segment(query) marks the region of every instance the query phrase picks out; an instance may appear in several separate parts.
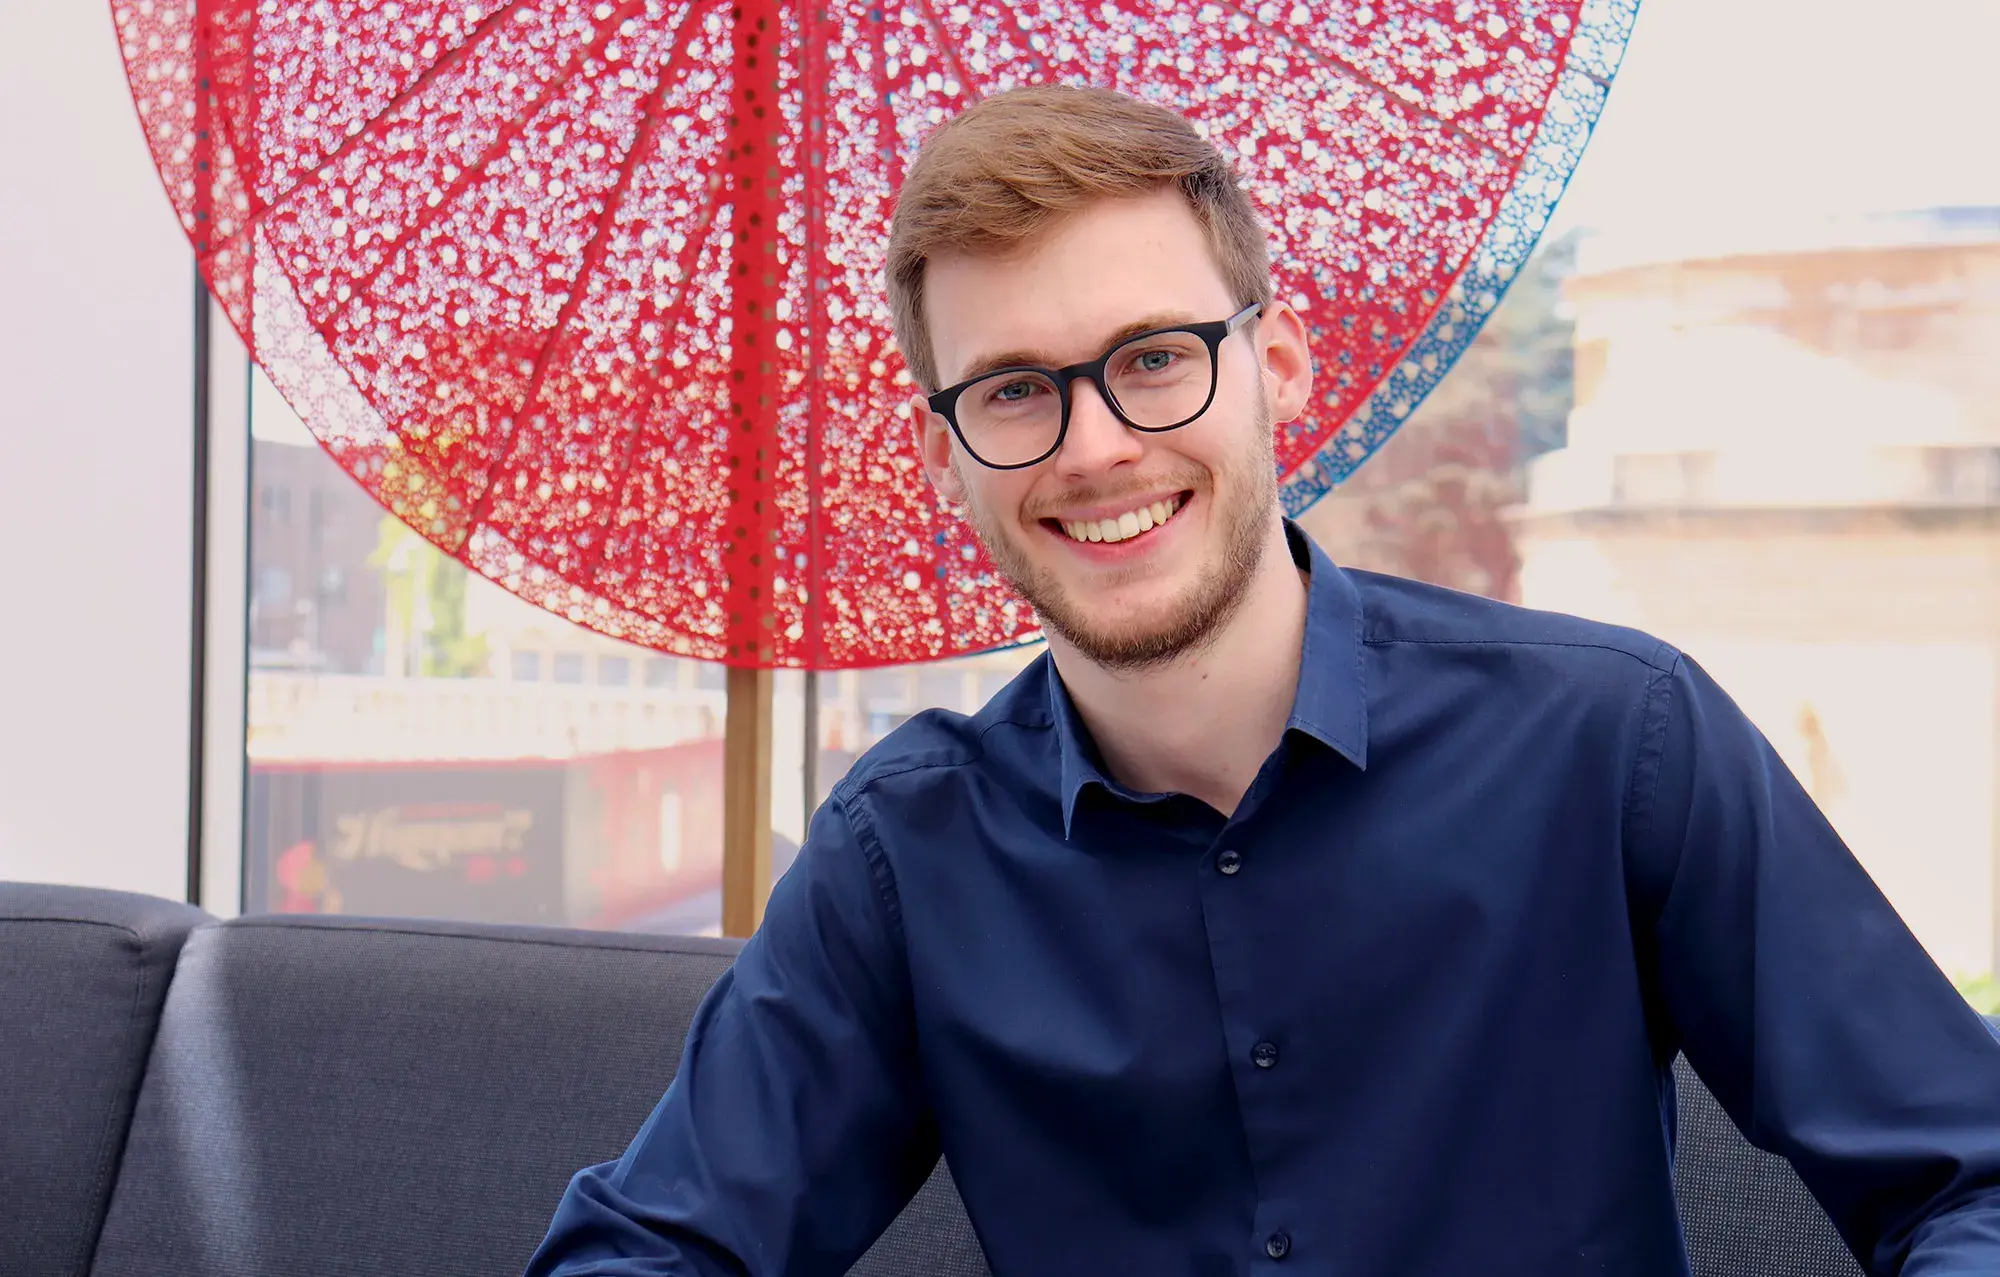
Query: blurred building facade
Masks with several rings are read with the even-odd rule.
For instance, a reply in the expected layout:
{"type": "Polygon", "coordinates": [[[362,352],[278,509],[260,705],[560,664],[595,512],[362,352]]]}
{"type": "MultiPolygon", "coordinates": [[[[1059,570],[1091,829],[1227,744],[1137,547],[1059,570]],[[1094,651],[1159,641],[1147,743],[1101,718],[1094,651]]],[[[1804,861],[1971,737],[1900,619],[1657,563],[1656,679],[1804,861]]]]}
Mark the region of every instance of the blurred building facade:
{"type": "Polygon", "coordinates": [[[2000,378],[2000,208],[1967,208],[1857,218],[1759,233],[1740,218],[1712,236],[1682,228],[1654,243],[1588,242],[1566,290],[1575,328],[1575,400],[1564,445],[1528,465],[1522,506],[1511,517],[1523,603],[1640,627],[1678,645],[1719,679],[1763,730],[1945,971],[1966,978],[2000,967],[2000,378]]]}
{"type": "MultiPolygon", "coordinates": [[[[301,426],[265,423],[273,436],[254,441],[252,668],[248,689],[247,897],[253,909],[425,914],[674,932],[715,931],[720,921],[724,667],[642,649],[570,623],[468,572],[392,518],[328,458],[301,426]]],[[[773,711],[774,872],[791,863],[809,814],[863,750],[927,706],[972,713],[1036,654],[1028,647],[928,665],[823,674],[816,681],[817,716],[806,716],[804,677],[782,672],[773,711]],[[818,746],[806,771],[808,721],[818,746]]],[[[267,398],[267,418],[285,410],[267,398]]]]}

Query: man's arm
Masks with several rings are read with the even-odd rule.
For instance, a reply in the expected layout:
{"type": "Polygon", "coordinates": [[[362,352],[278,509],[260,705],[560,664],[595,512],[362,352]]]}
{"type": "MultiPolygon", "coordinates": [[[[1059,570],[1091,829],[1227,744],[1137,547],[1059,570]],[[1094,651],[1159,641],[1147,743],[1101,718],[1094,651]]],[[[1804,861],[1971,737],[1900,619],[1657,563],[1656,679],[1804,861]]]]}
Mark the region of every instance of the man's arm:
{"type": "Polygon", "coordinates": [[[1652,685],[1629,807],[1631,867],[1647,902],[1637,931],[1678,1046],[1751,1142],[1788,1158],[1871,1273],[1921,1277],[1966,1277],[2000,1273],[2000,1042],[1946,980],[1763,737],[1705,673],[1685,658],[1652,685]]]}
{"type": "Polygon", "coordinates": [[[575,1175],[526,1277],[728,1277],[844,1273],[905,1205],[936,1163],[937,1147],[920,1086],[911,1023],[910,990],[893,881],[867,822],[835,797],[814,818],[804,850],[773,891],[763,924],[694,1017],[676,1079],[622,1158],[575,1175]]]}

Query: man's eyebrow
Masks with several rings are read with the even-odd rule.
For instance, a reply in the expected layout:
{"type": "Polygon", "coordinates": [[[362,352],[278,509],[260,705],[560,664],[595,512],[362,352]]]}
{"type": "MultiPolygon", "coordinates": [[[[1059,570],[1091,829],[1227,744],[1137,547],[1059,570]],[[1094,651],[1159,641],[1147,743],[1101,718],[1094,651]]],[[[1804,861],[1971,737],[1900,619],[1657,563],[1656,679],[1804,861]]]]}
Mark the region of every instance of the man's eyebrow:
{"type": "MultiPolygon", "coordinates": [[[[1061,367],[1057,356],[1049,352],[1029,349],[1014,349],[983,356],[972,362],[960,376],[959,382],[969,381],[1002,369],[1025,366],[1042,367],[1061,367]]],[[[1107,336],[1098,348],[1100,354],[1109,352],[1120,344],[1138,335],[1156,329],[1174,327],[1194,322],[1193,316],[1181,311],[1164,311],[1145,316],[1122,326],[1107,336]]]]}

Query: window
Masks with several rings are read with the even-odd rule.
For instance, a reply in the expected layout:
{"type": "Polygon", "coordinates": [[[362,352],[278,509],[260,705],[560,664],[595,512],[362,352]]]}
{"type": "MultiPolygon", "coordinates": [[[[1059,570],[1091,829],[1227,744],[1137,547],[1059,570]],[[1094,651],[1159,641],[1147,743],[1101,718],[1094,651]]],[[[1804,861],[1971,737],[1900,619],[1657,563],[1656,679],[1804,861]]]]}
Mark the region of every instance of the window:
{"type": "Polygon", "coordinates": [[[397,522],[329,458],[261,378],[253,395],[253,456],[260,483],[251,546],[254,604],[243,890],[248,910],[403,915],[689,933],[720,931],[722,697],[679,689],[680,661],[585,634],[465,570],[397,522]],[[318,494],[316,544],[303,526],[284,532],[285,489],[318,494]],[[415,844],[436,848],[437,855],[411,859],[394,853],[415,844]],[[629,686],[640,668],[648,685],[642,699],[629,686]]]}
{"type": "Polygon", "coordinates": [[[954,663],[947,663],[943,665],[924,668],[917,676],[916,696],[919,703],[925,706],[936,706],[959,712],[967,710],[965,690],[966,672],[954,663]]]}
{"type": "MultiPolygon", "coordinates": [[[[1985,41],[1936,41],[1968,8],[1922,0],[1897,24],[1840,16],[1815,26],[1816,56],[1789,57],[1782,22],[1712,34],[1726,6],[1711,0],[1648,11],[1582,166],[1486,328],[1382,450],[1300,518],[1338,562],[1643,628],[1695,654],[1759,724],[1941,966],[1989,998],[2000,935],[1993,757],[2000,753],[2000,576],[2000,422],[1990,352],[2000,346],[2000,178],[1964,160],[1986,84],[1985,41]],[[1847,91],[1841,68],[1866,65],[1888,77],[1864,95],[1847,91]]],[[[259,392],[252,523],[251,876],[257,906],[698,929],[709,924],[719,859],[723,666],[606,644],[464,572],[402,533],[265,392],[259,392]],[[340,843],[341,818],[402,820],[445,809],[521,823],[522,850],[428,876],[372,877],[365,841],[340,843]]],[[[801,682],[778,680],[790,750],[772,784],[801,807],[825,793],[868,746],[928,705],[974,710],[1038,652],[1025,648],[922,667],[821,673],[811,714],[801,682]]]]}
{"type": "MultiPolygon", "coordinates": [[[[1703,35],[1721,7],[1656,8],[1638,28],[1603,121],[1542,242],[1480,337],[1386,447],[1303,518],[1338,561],[1645,629],[1695,656],[1758,724],[1939,965],[1975,997],[2000,1003],[1991,975],[2000,946],[2000,845],[1993,836],[1993,752],[2000,743],[2000,642],[1984,619],[2000,608],[2000,580],[1987,567],[2000,552],[2000,427],[1989,358],[2000,338],[2000,182],[1986,181],[1975,202],[1935,199],[1961,169],[1966,133],[1915,137],[1917,122],[1971,109],[1972,89],[1914,69],[1891,92],[1843,95],[1823,59],[1690,100],[1683,86],[1733,58],[1703,35]],[[1886,164],[1850,187],[1841,175],[1857,145],[1886,164]]],[[[1844,17],[1816,29],[1843,57],[1910,58],[1917,35],[1844,17]]],[[[1943,55],[1970,73],[1971,54],[1943,55]]]]}
{"type": "Polygon", "coordinates": [[[1626,454],[1613,457],[1612,505],[1694,505],[1704,503],[1713,498],[1712,486],[1716,460],[1714,452],[1683,452],[1660,454],[1626,454]]]}
{"type": "Polygon", "coordinates": [[[980,704],[983,705],[1001,692],[1012,680],[1019,671],[1012,669],[988,670],[980,674],[978,682],[980,704]]]}
{"type": "Polygon", "coordinates": [[[290,573],[284,568],[277,566],[267,566],[257,574],[255,602],[260,609],[275,612],[289,607],[292,601],[290,573]]]}
{"type": "Polygon", "coordinates": [[[864,750],[925,708],[941,707],[964,713],[976,712],[985,699],[1001,688],[1042,651],[1039,644],[911,667],[898,667],[820,674],[814,801],[821,800],[864,750]],[[968,680],[978,694],[978,702],[967,701],[968,680]]]}

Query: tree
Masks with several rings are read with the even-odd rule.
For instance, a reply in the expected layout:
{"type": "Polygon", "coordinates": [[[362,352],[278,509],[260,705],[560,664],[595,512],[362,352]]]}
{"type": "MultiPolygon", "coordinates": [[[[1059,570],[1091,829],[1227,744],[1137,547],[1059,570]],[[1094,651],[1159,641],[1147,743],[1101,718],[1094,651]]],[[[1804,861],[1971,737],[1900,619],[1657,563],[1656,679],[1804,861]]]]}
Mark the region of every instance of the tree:
{"type": "Polygon", "coordinates": [[[468,573],[462,564],[444,554],[392,515],[382,516],[377,545],[367,564],[383,574],[386,672],[392,675],[444,678],[478,677],[487,674],[488,648],[484,634],[467,634],[465,605],[468,573]]]}
{"type": "Polygon", "coordinates": [[[1561,304],[1561,289],[1576,260],[1573,235],[1551,242],[1536,254],[1480,334],[1441,383],[1383,447],[1343,484],[1306,513],[1303,522],[1339,562],[1517,602],[1520,566],[1505,513],[1523,497],[1523,468],[1534,456],[1563,445],[1573,395],[1573,327],[1561,304]]]}

